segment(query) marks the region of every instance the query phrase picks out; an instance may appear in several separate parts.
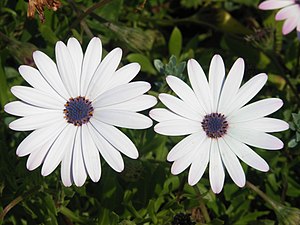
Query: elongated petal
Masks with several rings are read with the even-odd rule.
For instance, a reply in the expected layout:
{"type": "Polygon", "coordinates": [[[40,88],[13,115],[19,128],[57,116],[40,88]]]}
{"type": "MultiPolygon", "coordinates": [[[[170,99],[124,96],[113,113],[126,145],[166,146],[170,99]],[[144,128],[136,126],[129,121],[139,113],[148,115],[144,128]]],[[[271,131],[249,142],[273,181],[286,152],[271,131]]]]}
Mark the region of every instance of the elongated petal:
{"type": "Polygon", "coordinates": [[[27,103],[35,106],[50,109],[61,109],[61,111],[64,107],[64,102],[60,101],[60,99],[54,98],[52,96],[45,94],[45,93],[33,88],[21,86],[15,86],[11,88],[11,92],[18,98],[27,103]]]}
{"type": "Polygon", "coordinates": [[[182,172],[190,166],[193,160],[196,153],[196,149],[194,149],[188,154],[187,154],[175,161],[173,163],[171,167],[171,173],[174,175],[176,175],[182,172]]]}
{"type": "Polygon", "coordinates": [[[70,99],[70,95],[67,91],[62,81],[58,71],[57,68],[56,64],[45,54],[44,53],[39,51],[35,51],[33,54],[33,58],[35,62],[36,65],[44,78],[51,86],[54,90],[58,93],[66,100],[70,99]]]}
{"type": "Polygon", "coordinates": [[[292,16],[286,19],[283,25],[282,31],[283,35],[285,35],[289,33],[297,27],[300,16],[298,15],[299,16],[294,15],[296,16],[292,16]]]}
{"type": "Polygon", "coordinates": [[[79,89],[78,91],[79,85],[79,81],[77,75],[76,69],[69,51],[65,44],[63,42],[59,41],[56,44],[55,51],[58,70],[64,84],[68,92],[71,96],[78,96],[79,94],[79,89]]]}
{"type": "Polygon", "coordinates": [[[219,55],[214,55],[214,56],[211,61],[209,71],[209,85],[211,93],[212,101],[212,111],[215,112],[217,111],[218,103],[219,103],[219,99],[221,92],[222,87],[225,77],[225,68],[223,60],[221,56],[219,55]]]}
{"type": "Polygon", "coordinates": [[[228,129],[228,134],[239,141],[255,147],[272,150],[277,150],[283,148],[283,142],[278,138],[269,134],[260,131],[254,130],[248,128],[244,129],[236,127],[232,129],[228,129]]]}
{"type": "Polygon", "coordinates": [[[234,153],[227,144],[221,137],[220,139],[218,139],[219,148],[222,160],[223,163],[230,176],[235,183],[240,187],[243,187],[245,184],[246,180],[244,172],[242,167],[239,161],[234,153]]]}
{"type": "Polygon", "coordinates": [[[244,61],[242,58],[238,58],[235,62],[230,70],[224,83],[220,97],[219,105],[218,108],[218,112],[222,112],[225,107],[231,102],[233,95],[234,97],[237,93],[241,84],[243,78],[245,65],[244,61]]]}
{"type": "Polygon", "coordinates": [[[135,129],[145,129],[151,127],[153,123],[151,119],[148,117],[138,113],[128,111],[116,110],[108,109],[105,109],[101,110],[97,110],[93,113],[96,119],[105,123],[119,127],[135,129]]]}
{"type": "Polygon", "coordinates": [[[93,119],[92,121],[93,125],[94,126],[95,126],[98,132],[112,145],[119,151],[126,155],[127,156],[134,159],[138,158],[138,152],[135,146],[129,138],[124,134],[116,128],[112,126],[93,119]]]}
{"type": "Polygon", "coordinates": [[[33,87],[43,92],[48,93],[52,96],[55,96],[55,98],[59,98],[61,101],[65,101],[65,99],[60,95],[55,90],[44,78],[38,70],[32,67],[25,65],[23,65],[19,67],[19,72],[26,81],[33,87]]]}
{"type": "Polygon", "coordinates": [[[225,109],[225,106],[222,112],[223,113],[229,117],[230,113],[234,112],[245,105],[246,104],[260,91],[266,82],[267,80],[267,75],[262,73],[262,74],[257,75],[252,78],[241,87],[236,95],[232,97],[231,103],[229,103],[225,109]]]}
{"type": "Polygon", "coordinates": [[[81,80],[81,96],[86,96],[87,90],[91,80],[95,72],[101,61],[102,53],[102,44],[100,39],[96,37],[95,37],[93,38],[92,38],[88,45],[88,46],[84,55],[82,67],[81,77],[80,82],[81,80]]]}
{"type": "Polygon", "coordinates": [[[90,99],[94,100],[94,99],[105,91],[112,78],[112,76],[115,72],[121,60],[122,54],[122,50],[119,48],[117,48],[108,53],[108,54],[103,60],[96,70],[93,77],[92,76],[91,82],[89,85],[86,95],[89,96],[90,99]]]}
{"type": "Polygon", "coordinates": [[[61,163],[61,178],[64,185],[64,186],[69,187],[74,183],[73,179],[72,168],[73,152],[73,148],[67,148],[61,163]]]}
{"type": "Polygon", "coordinates": [[[288,18],[292,16],[290,15],[297,15],[298,9],[299,11],[299,7],[296,3],[295,5],[291,5],[281,9],[277,12],[275,19],[278,20],[283,20],[288,18]]]}
{"type": "Polygon", "coordinates": [[[79,127],[75,136],[73,148],[72,170],[72,172],[73,180],[75,184],[75,185],[79,187],[83,185],[87,177],[87,174],[83,158],[82,146],[82,142],[81,137],[82,137],[81,133],[81,127],[79,127]]]}
{"type": "Polygon", "coordinates": [[[269,170],[269,167],[265,160],[262,158],[249,147],[243,143],[227,135],[227,136],[224,137],[224,139],[228,146],[230,146],[231,150],[243,161],[250,166],[258,170],[265,172],[269,170]]]}
{"type": "Polygon", "coordinates": [[[127,101],[112,105],[101,107],[103,109],[110,109],[121,110],[125,110],[133,112],[136,112],[148,109],[152,107],[156,104],[157,104],[157,100],[154,96],[146,95],[142,95],[127,101]]]}
{"type": "Polygon", "coordinates": [[[205,111],[204,110],[198,102],[197,98],[193,90],[184,82],[180,79],[174,76],[167,76],[166,80],[171,89],[175,92],[177,96],[183,100],[187,105],[195,111],[200,113],[201,115],[205,115],[205,111]]]}
{"type": "Polygon", "coordinates": [[[210,154],[209,173],[209,178],[211,187],[213,192],[217,194],[220,193],[223,188],[225,178],[225,174],[222,161],[221,158],[217,141],[216,140],[212,140],[211,143],[210,154]]]}
{"type": "Polygon", "coordinates": [[[159,94],[159,98],[163,104],[167,107],[172,111],[177,114],[178,114],[183,117],[189,119],[196,121],[202,121],[203,117],[200,113],[197,112],[191,107],[183,101],[176,97],[168,94],[159,94]]]}
{"type": "Polygon", "coordinates": [[[45,159],[42,167],[41,174],[44,176],[46,176],[53,172],[62,160],[64,156],[68,149],[73,147],[74,140],[77,129],[72,125],[68,124],[64,130],[61,133],[51,147],[45,159]]]}
{"type": "Polygon", "coordinates": [[[182,117],[166,109],[162,108],[154,108],[156,109],[152,109],[149,113],[150,117],[155,120],[159,122],[161,122],[171,120],[178,120],[182,119],[182,117]]]}
{"type": "Polygon", "coordinates": [[[279,0],[266,0],[259,4],[258,8],[264,10],[270,10],[282,8],[290,5],[295,3],[295,1],[293,0],[283,0],[285,1],[279,0]]]}
{"type": "Polygon", "coordinates": [[[4,108],[5,112],[17,116],[28,116],[37,114],[50,112],[53,111],[58,111],[56,110],[51,110],[34,106],[20,101],[14,101],[5,105],[4,108]]]}
{"type": "Polygon", "coordinates": [[[66,121],[60,121],[51,125],[34,131],[25,138],[19,145],[16,151],[16,154],[21,157],[29,154],[35,150],[36,149],[40,147],[53,137],[58,135],[67,125],[68,124],[64,122],[66,121]]]}
{"type": "Polygon", "coordinates": [[[187,66],[188,74],[190,82],[200,104],[206,113],[207,114],[211,113],[212,111],[211,98],[210,90],[207,79],[204,72],[202,68],[196,60],[192,59],[191,58],[188,62],[187,66]]]}
{"type": "Polygon", "coordinates": [[[264,117],[276,111],[283,106],[283,102],[281,99],[273,98],[268,98],[270,99],[266,99],[260,100],[245,106],[237,111],[232,113],[228,118],[229,122],[231,123],[235,123],[249,121],[264,117]]]}
{"type": "Polygon", "coordinates": [[[116,87],[107,91],[98,97],[93,103],[94,108],[98,108],[106,106],[108,106],[120,103],[130,100],[143,94],[148,91],[151,87],[149,83],[140,81],[136,81],[138,82],[134,82],[116,87]]]}
{"type": "Polygon", "coordinates": [[[163,135],[178,136],[182,135],[186,135],[202,131],[201,123],[190,120],[189,120],[182,118],[183,119],[174,120],[170,120],[161,122],[155,125],[154,129],[155,131],[156,132],[163,135]]]}
{"type": "Polygon", "coordinates": [[[88,122],[87,126],[82,126],[82,149],[85,166],[88,174],[93,182],[96,182],[100,180],[101,174],[101,164],[99,152],[92,138],[90,133],[92,128],[91,128],[89,123],[88,122]]]}
{"type": "Polygon", "coordinates": [[[75,96],[79,96],[80,94],[80,89],[81,81],[80,81],[82,69],[83,58],[83,54],[81,46],[77,39],[70,37],[67,43],[67,47],[71,56],[73,62],[75,73],[72,77],[76,80],[77,84],[77,95],[75,96]]]}
{"type": "Polygon", "coordinates": [[[173,161],[177,160],[187,154],[193,150],[206,139],[206,134],[202,131],[198,131],[200,132],[194,133],[192,134],[182,140],[172,148],[167,157],[168,162],[169,161],[173,161]]]}
{"type": "Polygon", "coordinates": [[[107,89],[111,89],[115,87],[129,83],[138,73],[140,70],[141,66],[137,63],[131,63],[124,66],[119,69],[113,74],[109,84],[107,87],[107,89]]]}
{"type": "Polygon", "coordinates": [[[105,160],[109,165],[111,168],[118,172],[121,172],[124,168],[124,163],[121,154],[100,134],[96,128],[93,123],[91,124],[94,126],[91,126],[90,133],[98,150],[105,160]]]}
{"type": "Polygon", "coordinates": [[[188,179],[188,183],[193,186],[194,185],[200,180],[204,173],[208,164],[209,160],[210,153],[211,139],[206,138],[201,145],[199,145],[196,152],[194,156],[194,158],[189,171],[188,179]]]}
{"type": "Polygon", "coordinates": [[[13,130],[20,131],[28,131],[46,127],[54,123],[64,120],[62,111],[52,111],[54,112],[49,112],[45,113],[32,115],[21,118],[13,121],[9,124],[9,128],[13,130]]]}
{"type": "Polygon", "coordinates": [[[261,118],[255,120],[244,122],[231,124],[231,127],[235,127],[245,129],[249,128],[250,129],[256,130],[264,132],[276,132],[283,131],[289,129],[289,124],[286,122],[285,121],[273,118],[261,118]]]}

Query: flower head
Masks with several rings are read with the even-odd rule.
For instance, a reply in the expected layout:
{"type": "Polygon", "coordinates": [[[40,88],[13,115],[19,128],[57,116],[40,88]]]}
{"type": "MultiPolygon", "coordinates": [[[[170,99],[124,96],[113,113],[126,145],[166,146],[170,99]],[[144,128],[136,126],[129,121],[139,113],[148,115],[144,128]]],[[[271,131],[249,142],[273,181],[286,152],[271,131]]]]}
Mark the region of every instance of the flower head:
{"type": "Polygon", "coordinates": [[[195,185],[201,178],[208,164],[210,182],[213,192],[218,193],[222,190],[225,177],[224,168],[225,166],[232,180],[240,187],[245,186],[245,175],[238,158],[254,168],[264,172],[269,170],[268,164],[247,145],[274,150],[283,148],[282,140],[267,133],[288,129],[288,124],[281,120],[265,117],[276,111],[283,105],[282,100],[275,98],[265,99],[246,105],[261,89],[267,80],[267,75],[262,73],[257,75],[241,86],[244,70],[244,62],[242,58],[237,59],[226,78],[223,60],[219,55],[215,55],[210,64],[208,81],[200,65],[193,59],[188,61],[187,69],[192,88],[175,76],[167,76],[167,83],[179,98],[173,96],[169,94],[160,94],[159,98],[168,109],[161,108],[150,110],[150,117],[159,122],[154,128],[157,133],[174,136],[189,135],[172,148],[167,157],[168,161],[174,161],[170,171],[175,175],[180,173],[190,166],[188,179],[189,185],[195,185]]]}
{"type": "Polygon", "coordinates": [[[115,171],[119,172],[124,169],[124,163],[120,152],[133,159],[138,158],[138,151],[130,139],[115,127],[142,129],[152,126],[152,119],[136,112],[152,107],[156,102],[156,98],[149,95],[144,95],[150,88],[150,84],[142,81],[129,82],[136,76],[140,69],[139,63],[132,63],[117,69],[122,56],[122,49],[116,48],[109,53],[101,62],[102,46],[100,38],[93,38],[90,42],[84,55],[78,41],[74,38],[70,38],[66,46],[62,41],[57,42],[55,50],[56,58],[56,64],[46,55],[39,51],[33,52],[33,58],[38,69],[24,65],[20,66],[19,71],[22,76],[32,87],[18,86],[12,87],[11,92],[21,100],[8,103],[5,107],[5,112],[22,117],[10,123],[9,128],[18,131],[34,131],[21,142],[17,149],[17,156],[29,155],[27,162],[27,169],[32,170],[43,164],[41,172],[43,176],[50,175],[61,162],[61,177],[64,185],[69,187],[73,183],[78,186],[82,186],[88,175],[95,183],[100,179],[101,171],[100,154],[115,171]]]}
{"type": "Polygon", "coordinates": [[[285,35],[289,33],[296,28],[296,29],[299,34],[300,30],[300,1],[298,0],[266,0],[259,4],[259,9],[265,10],[269,10],[280,9],[277,13],[275,19],[276,21],[285,20],[284,25],[283,23],[282,33],[285,35]]]}

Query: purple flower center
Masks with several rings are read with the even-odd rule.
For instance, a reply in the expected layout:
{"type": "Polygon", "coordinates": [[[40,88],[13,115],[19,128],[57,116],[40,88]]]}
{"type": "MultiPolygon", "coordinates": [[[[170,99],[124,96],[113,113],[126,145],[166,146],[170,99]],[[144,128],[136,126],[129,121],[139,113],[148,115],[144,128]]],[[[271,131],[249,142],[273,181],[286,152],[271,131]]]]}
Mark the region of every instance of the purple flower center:
{"type": "Polygon", "coordinates": [[[75,98],[70,98],[64,106],[65,106],[64,112],[65,116],[65,120],[66,119],[68,123],[71,123],[76,126],[80,126],[87,123],[93,115],[93,111],[94,111],[91,101],[90,101],[84,97],[79,96],[75,98]]]}
{"type": "Polygon", "coordinates": [[[212,113],[207,115],[206,115],[201,123],[203,130],[205,131],[207,136],[211,138],[219,138],[223,136],[227,132],[228,124],[224,115],[219,113],[212,113]]]}

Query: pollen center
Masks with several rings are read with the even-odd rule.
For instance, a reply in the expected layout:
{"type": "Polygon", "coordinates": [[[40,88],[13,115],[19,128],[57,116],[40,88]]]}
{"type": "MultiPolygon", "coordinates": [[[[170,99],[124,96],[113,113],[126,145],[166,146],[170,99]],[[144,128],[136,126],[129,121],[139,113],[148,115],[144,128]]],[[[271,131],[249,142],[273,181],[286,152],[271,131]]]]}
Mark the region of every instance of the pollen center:
{"type": "Polygon", "coordinates": [[[65,118],[69,124],[70,123],[71,123],[76,126],[80,126],[87,123],[93,115],[93,111],[94,111],[92,104],[93,103],[84,97],[79,96],[79,97],[74,98],[70,98],[65,105],[64,114],[65,114],[65,118]]]}
{"type": "Polygon", "coordinates": [[[203,130],[205,131],[207,136],[211,138],[219,138],[223,136],[227,132],[228,124],[224,115],[219,113],[213,113],[206,115],[201,123],[202,125],[203,130]]]}

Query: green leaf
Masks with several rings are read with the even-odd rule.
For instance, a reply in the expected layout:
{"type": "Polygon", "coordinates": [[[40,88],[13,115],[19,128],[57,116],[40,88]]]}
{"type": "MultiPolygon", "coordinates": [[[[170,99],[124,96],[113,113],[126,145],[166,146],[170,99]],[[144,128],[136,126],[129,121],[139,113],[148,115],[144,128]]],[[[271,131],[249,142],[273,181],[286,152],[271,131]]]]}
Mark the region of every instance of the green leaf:
{"type": "Polygon", "coordinates": [[[6,78],[5,72],[3,66],[2,68],[1,57],[0,60],[0,105],[4,106],[7,102],[8,101],[8,97],[7,93],[8,89],[6,78]]]}
{"type": "Polygon", "coordinates": [[[180,30],[176,27],[175,27],[172,32],[170,38],[168,46],[169,48],[169,53],[170,55],[174,55],[178,58],[179,58],[182,48],[182,35],[180,30]]]}
{"type": "Polygon", "coordinates": [[[293,148],[297,146],[297,142],[295,138],[291,139],[288,143],[288,146],[289,148],[293,148]]]}
{"type": "Polygon", "coordinates": [[[149,58],[142,54],[138,53],[132,53],[127,56],[128,61],[132,62],[136,62],[140,64],[141,66],[141,71],[146,72],[152,74],[156,74],[156,71],[153,66],[149,58]]]}

